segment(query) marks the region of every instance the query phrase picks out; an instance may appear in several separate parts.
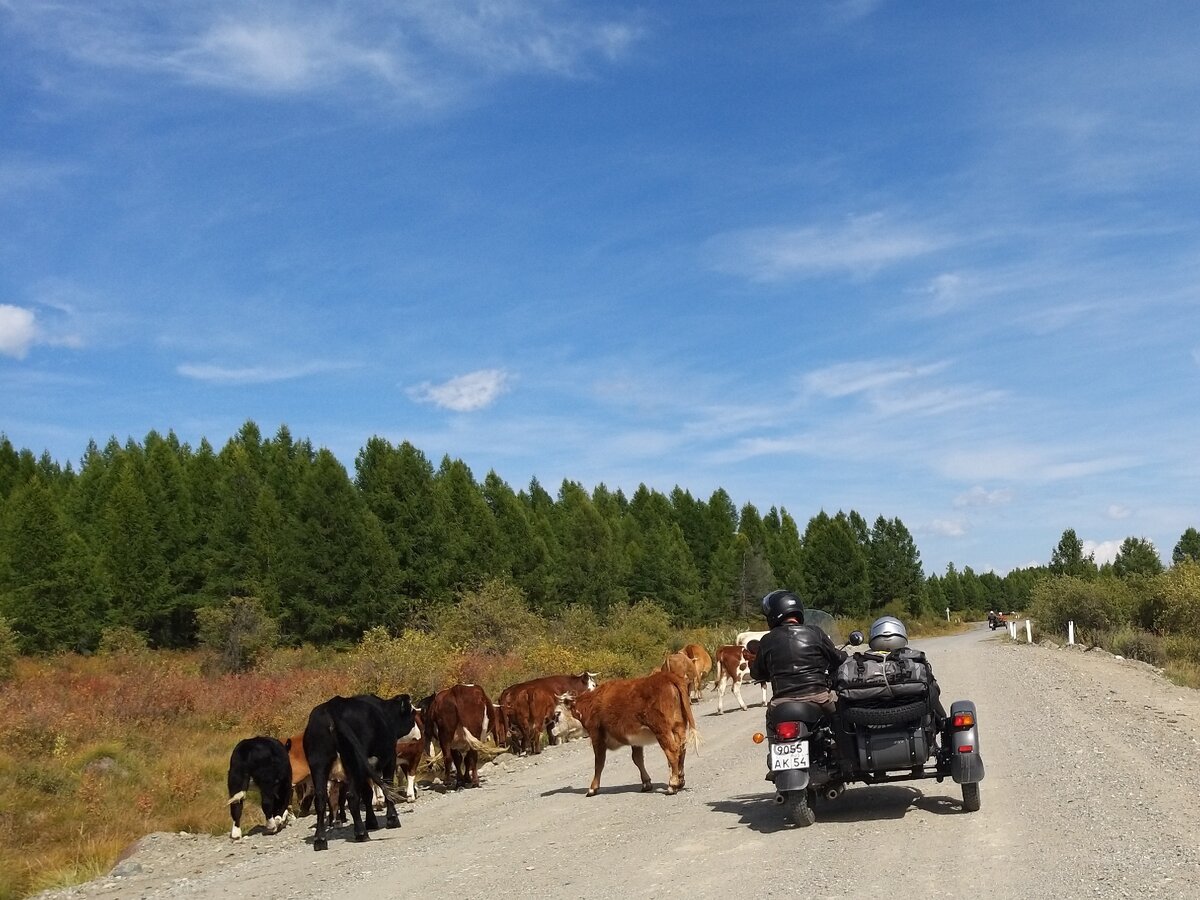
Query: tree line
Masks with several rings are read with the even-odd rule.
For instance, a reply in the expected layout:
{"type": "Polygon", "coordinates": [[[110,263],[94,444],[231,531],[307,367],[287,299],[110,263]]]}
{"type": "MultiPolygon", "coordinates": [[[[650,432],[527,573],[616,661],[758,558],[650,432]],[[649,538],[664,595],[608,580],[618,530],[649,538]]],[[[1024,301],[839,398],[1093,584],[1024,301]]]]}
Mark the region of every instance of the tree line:
{"type": "Polygon", "coordinates": [[[677,486],[668,495],[641,485],[632,493],[565,480],[553,495],[536,480],[516,491],[491,470],[480,483],[465,462],[445,456],[437,467],[414,445],[373,437],[359,451],[352,476],[330,451],[293,437],[284,425],[269,439],[249,421],[218,452],[204,439],[194,449],[171,433],[88,446],[77,467],[18,449],[0,435],[0,609],[26,652],[93,649],[107,626],[133,628],[162,648],[194,645],[199,611],[242,597],[255,597],[276,621],[285,642],[348,645],[373,626],[400,627],[429,622],[464,591],[497,577],[517,585],[532,611],[552,617],[577,604],[602,614],[616,604],[649,598],[679,624],[716,623],[757,614],[758,598],[777,585],[797,589],[809,604],[839,615],[866,616],[882,608],[905,615],[1020,607],[1042,570],[1017,570],[1003,577],[953,566],[926,578],[913,537],[900,519],[880,516],[870,525],[857,511],[813,514],[802,533],[787,509],[737,505],[723,488],[704,500],[677,486]]]}

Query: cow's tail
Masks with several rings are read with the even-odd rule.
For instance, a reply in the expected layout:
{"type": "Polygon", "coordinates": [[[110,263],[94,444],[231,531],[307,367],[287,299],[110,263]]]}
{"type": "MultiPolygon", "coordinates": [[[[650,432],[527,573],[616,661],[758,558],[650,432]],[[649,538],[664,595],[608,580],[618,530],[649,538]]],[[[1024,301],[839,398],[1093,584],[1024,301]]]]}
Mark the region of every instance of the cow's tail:
{"type": "MultiPolygon", "coordinates": [[[[376,766],[372,765],[358,735],[341,721],[339,717],[335,717],[335,725],[339,736],[350,748],[352,752],[355,766],[360,772],[365,772],[371,781],[381,789],[387,799],[394,803],[404,802],[404,795],[396,791],[394,787],[386,782],[376,766]]],[[[346,762],[343,758],[343,766],[347,768],[346,762]]]]}
{"type": "Polygon", "coordinates": [[[468,745],[470,749],[478,751],[484,747],[483,743],[478,739],[464,726],[459,724],[456,729],[454,737],[454,742],[462,741],[468,745]]]}
{"type": "Polygon", "coordinates": [[[693,715],[688,687],[685,683],[672,679],[672,683],[679,699],[687,727],[687,732],[685,738],[685,744],[690,745],[693,750],[697,751],[702,741],[693,715]]]}

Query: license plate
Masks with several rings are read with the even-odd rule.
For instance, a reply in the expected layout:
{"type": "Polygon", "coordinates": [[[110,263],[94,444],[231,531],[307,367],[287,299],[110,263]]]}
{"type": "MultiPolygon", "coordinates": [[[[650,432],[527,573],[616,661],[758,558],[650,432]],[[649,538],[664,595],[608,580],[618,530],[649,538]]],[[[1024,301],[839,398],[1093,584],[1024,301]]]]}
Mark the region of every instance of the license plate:
{"type": "Polygon", "coordinates": [[[795,741],[797,742],[770,744],[769,766],[772,771],[806,769],[809,765],[809,741],[795,741]]]}

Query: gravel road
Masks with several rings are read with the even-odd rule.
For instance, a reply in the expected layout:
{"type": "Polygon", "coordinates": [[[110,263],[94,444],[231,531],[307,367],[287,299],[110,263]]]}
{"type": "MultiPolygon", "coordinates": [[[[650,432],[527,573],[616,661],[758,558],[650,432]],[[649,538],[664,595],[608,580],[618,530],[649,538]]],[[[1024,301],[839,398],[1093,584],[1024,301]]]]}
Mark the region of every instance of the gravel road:
{"type": "Polygon", "coordinates": [[[255,833],[239,843],[207,835],[150,835],[107,877],[45,898],[246,897],[296,898],[430,896],[660,897],[686,889],[691,898],[754,896],[856,897],[876,894],[955,898],[1200,897],[1200,822],[1195,815],[1193,774],[1200,771],[1200,692],[1173,686],[1145,666],[1097,653],[1012,644],[980,627],[966,634],[914,642],[930,656],[946,702],[966,697],[977,702],[985,768],[981,812],[964,814],[959,787],[949,781],[850,788],[836,803],[819,807],[817,824],[806,829],[787,828],[765,773],[765,753],[749,736],[763,726],[760,706],[716,716],[714,699],[694,707],[704,743],[687,758],[687,790],[674,797],[664,795],[666,764],[657,748],[647,748],[646,758],[657,792],[641,795],[627,749],[610,754],[599,796],[584,798],[592,767],[590,744],[580,740],[529,759],[506,758],[481,770],[482,789],[443,795],[432,789],[402,811],[402,829],[376,832],[369,844],[351,843],[349,829],[333,832],[327,853],[311,851],[311,817],[273,837],[255,833]]]}

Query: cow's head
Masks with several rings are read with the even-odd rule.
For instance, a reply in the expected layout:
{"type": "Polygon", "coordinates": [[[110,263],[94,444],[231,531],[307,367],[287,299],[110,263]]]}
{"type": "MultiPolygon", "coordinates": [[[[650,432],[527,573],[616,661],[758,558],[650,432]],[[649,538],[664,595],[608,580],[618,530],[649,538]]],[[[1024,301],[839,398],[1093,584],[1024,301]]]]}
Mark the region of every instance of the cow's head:
{"type": "Polygon", "coordinates": [[[598,673],[594,673],[585,671],[576,676],[585,687],[584,689],[589,691],[595,689],[597,685],[597,681],[598,673]]]}
{"type": "Polygon", "coordinates": [[[578,718],[575,704],[576,696],[575,692],[565,692],[557,696],[557,702],[549,722],[551,730],[556,736],[567,729],[567,718],[578,718]]]}

